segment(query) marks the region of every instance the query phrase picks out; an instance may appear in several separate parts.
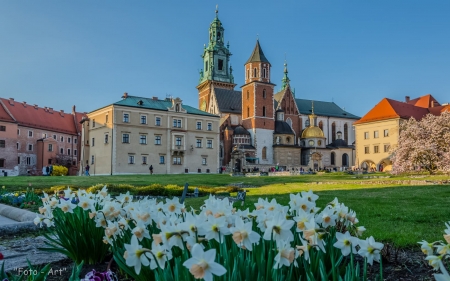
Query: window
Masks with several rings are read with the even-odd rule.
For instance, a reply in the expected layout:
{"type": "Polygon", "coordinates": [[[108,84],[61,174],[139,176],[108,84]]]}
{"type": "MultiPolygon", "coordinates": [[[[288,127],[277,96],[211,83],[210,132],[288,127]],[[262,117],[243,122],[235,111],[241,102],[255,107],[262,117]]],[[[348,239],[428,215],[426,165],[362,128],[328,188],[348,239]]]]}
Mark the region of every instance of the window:
{"type": "Polygon", "coordinates": [[[109,138],[108,134],[105,134],[104,137],[104,143],[107,144],[108,144],[109,138]]]}
{"type": "Polygon", "coordinates": [[[365,154],[369,154],[369,147],[367,146],[365,147],[364,148],[364,152],[365,154]]]}
{"type": "Polygon", "coordinates": [[[218,62],[218,70],[223,70],[223,60],[219,59],[218,62]]]}
{"type": "Polygon", "coordinates": [[[257,77],[257,68],[254,68],[253,73],[253,77],[257,77]]]}
{"type": "Polygon", "coordinates": [[[374,147],[374,153],[379,153],[379,146],[377,145],[375,146],[374,147]]]}
{"type": "Polygon", "coordinates": [[[6,126],[0,126],[0,131],[6,131],[6,126]]]}
{"type": "Polygon", "coordinates": [[[128,113],[124,113],[123,116],[123,121],[124,123],[128,123],[129,121],[129,114],[128,113]]]}
{"type": "Polygon", "coordinates": [[[336,125],[334,121],[332,124],[332,141],[335,141],[336,139],[336,125]]]}
{"type": "Polygon", "coordinates": [[[390,130],[386,129],[384,131],[384,137],[388,137],[389,135],[389,131],[390,130]]]}
{"type": "Polygon", "coordinates": [[[142,156],[142,164],[145,164],[143,165],[147,164],[147,156],[142,156]]]}
{"type": "Polygon", "coordinates": [[[202,146],[202,140],[201,139],[197,139],[196,142],[196,146],[197,148],[201,148],[202,146]]]}
{"type": "Polygon", "coordinates": [[[140,135],[140,144],[147,144],[147,136],[145,135],[140,135]]]}
{"type": "Polygon", "coordinates": [[[202,158],[202,165],[207,165],[207,158],[202,158]]]}
{"type": "Polygon", "coordinates": [[[347,144],[348,141],[348,126],[346,122],[344,125],[344,139],[347,144]]]}
{"type": "Polygon", "coordinates": [[[60,138],[61,143],[62,142],[64,141],[64,137],[62,135],[60,138]]]}
{"type": "Polygon", "coordinates": [[[74,156],[77,156],[77,150],[74,150],[73,153],[74,156]]]}
{"type": "Polygon", "coordinates": [[[173,119],[173,127],[176,127],[181,128],[181,120],[179,119],[173,119]]]}
{"type": "Polygon", "coordinates": [[[181,157],[173,157],[173,164],[176,165],[181,165],[181,157]]]}
{"type": "Polygon", "coordinates": [[[93,154],[91,157],[91,164],[94,164],[95,162],[95,160],[94,162],[95,158],[93,154]]]}
{"type": "Polygon", "coordinates": [[[202,130],[202,122],[198,121],[197,121],[196,125],[196,129],[198,130],[202,130]]]}
{"type": "Polygon", "coordinates": [[[384,147],[384,152],[389,152],[390,148],[390,145],[389,144],[385,144],[384,147]]]}
{"type": "Polygon", "coordinates": [[[20,129],[17,130],[17,135],[20,135],[20,129]]]}
{"type": "Polygon", "coordinates": [[[160,159],[159,164],[164,164],[165,162],[165,156],[162,155],[158,158],[160,159]]]}
{"type": "Polygon", "coordinates": [[[140,118],[141,124],[147,124],[147,116],[143,115],[141,115],[141,120],[140,118]]]}
{"type": "Polygon", "coordinates": [[[207,148],[213,148],[213,141],[211,140],[207,140],[207,148]]]}
{"type": "Polygon", "coordinates": [[[55,135],[53,135],[53,139],[56,140],[57,140],[57,136],[55,135]]]}
{"type": "Polygon", "coordinates": [[[266,89],[263,89],[263,97],[265,100],[266,96],[266,89]]]}
{"type": "Polygon", "coordinates": [[[33,137],[33,131],[28,131],[28,137],[33,137]]]}
{"type": "Polygon", "coordinates": [[[266,68],[263,68],[263,78],[266,78],[266,68]]]}
{"type": "Polygon", "coordinates": [[[105,117],[105,123],[108,123],[109,116],[107,114],[105,117]]]}
{"type": "Polygon", "coordinates": [[[379,136],[379,132],[378,131],[374,131],[374,138],[378,138],[379,136]]]}
{"type": "Polygon", "coordinates": [[[176,104],[175,109],[176,112],[179,112],[180,110],[180,105],[178,104],[176,104]]]}
{"type": "Polygon", "coordinates": [[[175,145],[177,146],[181,146],[181,137],[176,137],[176,141],[175,145]]]}
{"type": "Polygon", "coordinates": [[[67,139],[68,143],[71,143],[71,138],[70,137],[67,139]]]}
{"type": "Polygon", "coordinates": [[[93,119],[92,122],[92,127],[94,128],[96,124],[95,119],[93,119]]]}
{"type": "Polygon", "coordinates": [[[71,155],[71,149],[67,149],[67,155],[71,155]]]}
{"type": "Polygon", "coordinates": [[[247,99],[249,99],[249,95],[250,97],[249,92],[249,91],[247,91],[247,99]]]}
{"type": "Polygon", "coordinates": [[[266,114],[266,108],[264,105],[262,108],[262,116],[264,116],[265,118],[266,114]]]}
{"type": "Polygon", "coordinates": [[[251,116],[250,115],[250,109],[251,108],[247,107],[247,117],[251,116]]]}
{"type": "Polygon", "coordinates": [[[263,147],[262,152],[262,158],[263,160],[267,160],[267,147],[263,147]]]}
{"type": "Polygon", "coordinates": [[[369,132],[364,132],[364,139],[369,139],[369,132]]]}
{"type": "Polygon", "coordinates": [[[208,131],[212,131],[212,123],[207,123],[207,129],[208,131]]]}
{"type": "Polygon", "coordinates": [[[32,144],[28,144],[28,151],[32,151],[33,149],[33,145],[32,144]]]}
{"type": "Polygon", "coordinates": [[[156,117],[155,120],[155,125],[157,126],[161,126],[161,118],[160,117],[156,117]]]}
{"type": "Polygon", "coordinates": [[[77,140],[78,139],[74,138],[74,144],[77,144],[77,140]]]}
{"type": "Polygon", "coordinates": [[[247,69],[247,79],[251,78],[250,77],[249,69],[247,69]]]}
{"type": "Polygon", "coordinates": [[[62,148],[60,148],[60,154],[63,154],[64,153],[64,149],[62,148]]]}
{"type": "Polygon", "coordinates": [[[333,151],[331,154],[331,165],[335,165],[335,154],[333,151]]]}
{"type": "Polygon", "coordinates": [[[5,148],[5,140],[0,140],[0,148],[5,148]]]}
{"type": "Polygon", "coordinates": [[[53,151],[53,145],[52,144],[48,144],[48,151],[51,152],[53,151]]]}
{"type": "Polygon", "coordinates": [[[123,134],[122,137],[122,142],[125,143],[129,143],[129,134],[123,134]]]}
{"type": "Polygon", "coordinates": [[[91,144],[93,148],[95,145],[95,138],[92,138],[91,144]]]}
{"type": "Polygon", "coordinates": [[[16,147],[18,151],[20,146],[18,142],[17,141],[16,146],[16,147]]]}
{"type": "Polygon", "coordinates": [[[47,138],[47,134],[45,133],[43,133],[42,136],[43,138],[47,138]]]}
{"type": "Polygon", "coordinates": [[[5,167],[5,159],[0,159],[0,167],[5,167]]]}
{"type": "Polygon", "coordinates": [[[128,158],[128,164],[134,164],[135,162],[135,156],[133,155],[129,155],[128,158]]]}
{"type": "Polygon", "coordinates": [[[161,145],[161,136],[155,136],[155,145],[161,145]]]}
{"type": "Polygon", "coordinates": [[[26,157],[26,163],[27,165],[31,165],[31,157],[26,157]]]}
{"type": "Polygon", "coordinates": [[[208,61],[206,61],[205,64],[205,72],[208,71],[208,61]]]}

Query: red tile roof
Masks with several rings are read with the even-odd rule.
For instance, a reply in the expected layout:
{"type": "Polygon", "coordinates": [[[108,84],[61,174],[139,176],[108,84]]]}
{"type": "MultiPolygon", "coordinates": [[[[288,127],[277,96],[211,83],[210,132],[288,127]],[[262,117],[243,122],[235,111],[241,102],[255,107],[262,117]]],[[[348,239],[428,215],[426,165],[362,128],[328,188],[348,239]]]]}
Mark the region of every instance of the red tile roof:
{"type": "Polygon", "coordinates": [[[19,125],[46,130],[63,133],[76,135],[79,130],[74,126],[78,126],[78,116],[83,113],[75,113],[76,118],[70,113],[63,113],[59,111],[55,111],[50,108],[43,108],[16,101],[0,98],[1,102],[16,120],[19,125]]]}
{"type": "Polygon", "coordinates": [[[11,117],[2,105],[0,103],[0,121],[13,122],[15,122],[13,118],[11,118],[11,117]]]}
{"type": "Polygon", "coordinates": [[[450,106],[442,106],[429,94],[413,100],[411,100],[408,102],[401,102],[394,100],[386,98],[383,99],[364,116],[353,124],[358,124],[376,121],[392,119],[397,118],[408,119],[413,116],[417,120],[422,119],[426,114],[431,113],[435,115],[439,115],[442,111],[446,110],[450,110],[450,106]],[[424,107],[429,103],[430,107],[424,107]],[[434,100],[434,106],[432,105],[434,100]]]}

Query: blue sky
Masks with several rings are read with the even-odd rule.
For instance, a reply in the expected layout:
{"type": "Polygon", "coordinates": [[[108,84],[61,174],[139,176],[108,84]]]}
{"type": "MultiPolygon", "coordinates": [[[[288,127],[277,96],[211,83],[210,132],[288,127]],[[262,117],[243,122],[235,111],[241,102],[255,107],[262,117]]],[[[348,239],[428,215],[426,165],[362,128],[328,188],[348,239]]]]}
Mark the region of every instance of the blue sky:
{"type": "Polygon", "coordinates": [[[138,96],[163,98],[167,95],[180,96],[186,104],[197,106],[197,94],[198,70],[202,67],[201,52],[208,39],[208,28],[215,15],[215,5],[219,3],[219,16],[225,28],[225,40],[230,41],[231,61],[238,90],[243,83],[243,65],[250,55],[258,35],[265,54],[272,65],[272,82],[280,88],[284,61],[286,54],[291,82],[298,98],[333,101],[351,113],[362,116],[384,97],[402,100],[408,94],[411,98],[430,93],[441,102],[450,102],[450,1],[416,1],[412,0],[380,1],[343,0],[339,1],[178,1],[50,1],[0,1],[0,96],[39,105],[68,110],[75,104],[78,110],[88,112],[119,100],[124,92],[138,96]]]}

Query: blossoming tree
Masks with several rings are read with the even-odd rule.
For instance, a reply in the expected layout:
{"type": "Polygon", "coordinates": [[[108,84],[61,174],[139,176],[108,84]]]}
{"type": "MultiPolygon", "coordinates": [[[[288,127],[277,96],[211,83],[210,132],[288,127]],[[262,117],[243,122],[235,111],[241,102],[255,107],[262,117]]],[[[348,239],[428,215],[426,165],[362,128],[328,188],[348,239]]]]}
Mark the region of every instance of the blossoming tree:
{"type": "Polygon", "coordinates": [[[398,141],[398,145],[391,150],[393,155],[391,159],[393,164],[393,173],[399,173],[423,169],[427,170],[431,174],[439,171],[450,172],[450,112],[445,111],[439,116],[428,114],[422,119],[418,121],[412,118],[400,125],[400,132],[398,141]]]}

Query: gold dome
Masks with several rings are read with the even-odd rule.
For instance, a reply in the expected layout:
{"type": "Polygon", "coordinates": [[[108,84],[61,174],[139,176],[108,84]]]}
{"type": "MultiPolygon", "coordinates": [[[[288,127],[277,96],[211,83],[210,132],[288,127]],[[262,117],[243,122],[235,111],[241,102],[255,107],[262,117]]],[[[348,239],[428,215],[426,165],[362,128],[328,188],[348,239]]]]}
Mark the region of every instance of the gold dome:
{"type": "Polygon", "coordinates": [[[320,138],[324,138],[324,134],[322,130],[318,127],[313,126],[305,129],[302,133],[301,138],[315,138],[319,137],[320,138]]]}

